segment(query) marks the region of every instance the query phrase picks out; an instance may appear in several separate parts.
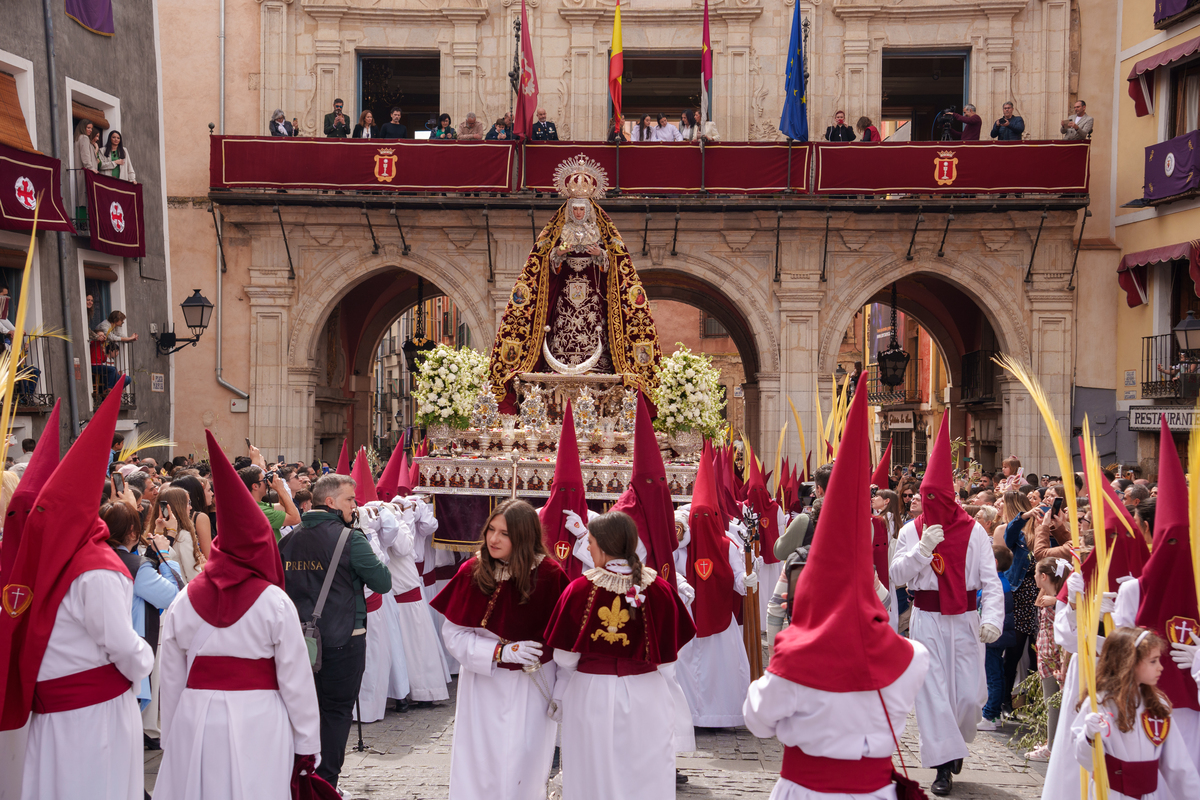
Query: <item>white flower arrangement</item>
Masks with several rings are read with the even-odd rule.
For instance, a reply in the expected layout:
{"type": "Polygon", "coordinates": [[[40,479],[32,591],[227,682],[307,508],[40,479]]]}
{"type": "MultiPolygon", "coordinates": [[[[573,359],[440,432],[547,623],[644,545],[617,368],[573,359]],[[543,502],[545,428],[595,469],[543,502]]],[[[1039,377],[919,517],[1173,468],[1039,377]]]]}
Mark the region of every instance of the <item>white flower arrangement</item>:
{"type": "Polygon", "coordinates": [[[417,404],[417,422],[422,425],[444,423],[455,429],[469,428],[471,415],[478,395],[484,390],[488,359],[483,353],[467,348],[457,349],[441,344],[423,356],[419,364],[413,396],[417,404]]]}
{"type": "Polygon", "coordinates": [[[712,366],[709,356],[693,353],[681,343],[677,343],[677,351],[662,361],[658,377],[659,384],[651,393],[651,398],[658,407],[658,415],[654,423],[656,429],[669,433],[687,430],[697,431],[709,438],[715,438],[726,424],[720,414],[726,403],[720,377],[720,371],[712,366]]]}

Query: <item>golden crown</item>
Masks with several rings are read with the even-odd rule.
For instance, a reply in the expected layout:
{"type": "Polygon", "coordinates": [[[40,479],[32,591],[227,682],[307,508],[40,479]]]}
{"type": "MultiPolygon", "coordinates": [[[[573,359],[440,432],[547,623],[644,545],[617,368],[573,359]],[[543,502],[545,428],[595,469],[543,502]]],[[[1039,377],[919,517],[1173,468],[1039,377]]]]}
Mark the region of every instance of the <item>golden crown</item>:
{"type": "Polygon", "coordinates": [[[560,194],[569,198],[587,198],[598,199],[603,198],[607,190],[607,173],[597,161],[582,155],[577,155],[559,164],[554,173],[555,187],[560,194]]]}

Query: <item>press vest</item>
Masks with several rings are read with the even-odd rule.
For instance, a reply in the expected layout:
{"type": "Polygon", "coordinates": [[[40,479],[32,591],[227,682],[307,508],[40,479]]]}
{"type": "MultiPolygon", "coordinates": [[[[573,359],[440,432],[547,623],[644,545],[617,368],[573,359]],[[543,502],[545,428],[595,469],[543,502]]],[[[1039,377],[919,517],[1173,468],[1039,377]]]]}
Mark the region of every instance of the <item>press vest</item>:
{"type": "MultiPolygon", "coordinates": [[[[295,528],[280,540],[279,547],[284,566],[285,590],[296,606],[301,621],[310,621],[338,540],[345,527],[344,523],[330,515],[329,519],[319,521],[310,526],[302,525],[295,528]]],[[[335,574],[318,626],[321,632],[323,647],[340,647],[348,644],[353,632],[356,608],[351,563],[351,543],[348,538],[337,564],[335,574]]]]}

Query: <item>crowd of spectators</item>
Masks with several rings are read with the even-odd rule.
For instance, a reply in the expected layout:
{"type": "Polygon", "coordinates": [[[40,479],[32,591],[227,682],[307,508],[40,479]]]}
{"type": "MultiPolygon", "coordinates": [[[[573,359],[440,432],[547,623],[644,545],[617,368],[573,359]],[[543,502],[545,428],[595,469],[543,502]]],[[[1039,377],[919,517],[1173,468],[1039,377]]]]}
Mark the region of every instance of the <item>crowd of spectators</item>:
{"type": "MultiPolygon", "coordinates": [[[[869,117],[861,116],[853,128],[847,125],[845,112],[839,109],[835,114],[834,123],[826,127],[823,139],[832,142],[877,142],[882,140],[880,132],[869,117]]],[[[961,130],[948,126],[945,133],[952,139],[964,141],[980,141],[983,129],[984,121],[973,104],[969,103],[963,106],[962,114],[950,109],[938,115],[960,124],[961,130]]],[[[1025,131],[1025,120],[1014,113],[1015,107],[1012,101],[1002,104],[1002,112],[992,125],[989,136],[998,142],[1022,141],[1025,131]]],[[[1080,140],[1090,138],[1093,128],[1093,118],[1087,115],[1086,102],[1078,100],[1074,103],[1072,116],[1061,121],[1060,134],[1064,140],[1080,140]]]]}

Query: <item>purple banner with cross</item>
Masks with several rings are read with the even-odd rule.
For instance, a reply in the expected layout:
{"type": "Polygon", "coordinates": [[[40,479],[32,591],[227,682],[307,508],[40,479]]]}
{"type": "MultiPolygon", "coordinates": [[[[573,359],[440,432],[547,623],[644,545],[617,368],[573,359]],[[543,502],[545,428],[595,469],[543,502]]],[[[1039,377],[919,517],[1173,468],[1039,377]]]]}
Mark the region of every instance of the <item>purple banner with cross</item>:
{"type": "Polygon", "coordinates": [[[1200,131],[1193,131],[1146,148],[1145,165],[1144,199],[1154,201],[1176,196],[1200,188],[1200,171],[1196,152],[1200,149],[1200,131]]]}

